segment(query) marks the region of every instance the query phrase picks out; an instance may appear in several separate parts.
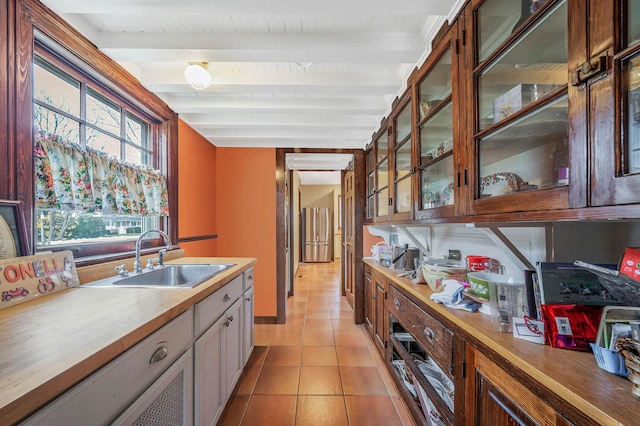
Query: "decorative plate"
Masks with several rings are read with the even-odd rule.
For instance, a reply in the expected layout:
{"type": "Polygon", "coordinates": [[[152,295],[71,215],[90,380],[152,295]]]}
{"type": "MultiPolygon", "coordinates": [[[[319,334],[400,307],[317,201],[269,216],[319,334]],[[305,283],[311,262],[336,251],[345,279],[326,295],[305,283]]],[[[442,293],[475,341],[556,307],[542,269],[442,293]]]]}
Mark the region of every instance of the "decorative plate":
{"type": "Polygon", "coordinates": [[[521,178],[515,174],[506,172],[499,172],[482,178],[481,183],[480,192],[481,196],[501,195],[510,192],[505,190],[505,188],[498,188],[501,184],[509,186],[511,192],[518,190],[518,189],[522,182],[521,178]],[[494,194],[494,193],[486,193],[487,188],[494,186],[499,192],[494,194]]]}

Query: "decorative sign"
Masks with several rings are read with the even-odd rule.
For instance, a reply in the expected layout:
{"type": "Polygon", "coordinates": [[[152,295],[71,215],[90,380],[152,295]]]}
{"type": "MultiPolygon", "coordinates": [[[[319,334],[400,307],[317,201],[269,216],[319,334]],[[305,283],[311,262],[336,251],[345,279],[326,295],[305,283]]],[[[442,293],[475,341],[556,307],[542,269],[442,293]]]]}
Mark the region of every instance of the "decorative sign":
{"type": "Polygon", "coordinates": [[[0,309],[32,300],[37,297],[46,295],[80,285],[72,251],[67,251],[0,260],[0,290],[1,294],[0,309]]]}

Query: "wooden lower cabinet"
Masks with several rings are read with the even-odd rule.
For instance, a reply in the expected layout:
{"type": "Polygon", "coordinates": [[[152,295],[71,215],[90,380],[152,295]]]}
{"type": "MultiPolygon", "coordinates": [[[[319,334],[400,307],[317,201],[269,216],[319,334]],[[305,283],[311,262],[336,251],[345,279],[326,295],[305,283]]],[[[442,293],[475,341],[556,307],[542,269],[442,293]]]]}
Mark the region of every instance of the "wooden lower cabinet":
{"type": "Polygon", "coordinates": [[[365,318],[364,319],[365,325],[377,348],[381,355],[384,356],[387,345],[387,332],[385,303],[388,285],[384,277],[372,270],[369,266],[365,266],[364,295],[365,318]]]}
{"type": "Polygon", "coordinates": [[[558,414],[538,396],[475,348],[469,346],[467,352],[467,363],[469,367],[467,371],[467,395],[468,424],[493,426],[508,425],[567,425],[571,424],[558,414]]]}

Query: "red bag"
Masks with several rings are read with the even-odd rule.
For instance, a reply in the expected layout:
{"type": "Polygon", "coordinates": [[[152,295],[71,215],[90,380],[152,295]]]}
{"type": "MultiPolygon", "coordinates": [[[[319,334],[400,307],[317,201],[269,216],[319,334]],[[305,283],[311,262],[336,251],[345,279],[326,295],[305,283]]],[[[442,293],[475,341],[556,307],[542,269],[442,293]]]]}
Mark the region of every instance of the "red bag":
{"type": "Polygon", "coordinates": [[[603,308],[603,306],[558,304],[541,305],[545,328],[545,337],[547,342],[553,347],[573,350],[586,351],[591,351],[589,343],[595,343],[603,308]]]}

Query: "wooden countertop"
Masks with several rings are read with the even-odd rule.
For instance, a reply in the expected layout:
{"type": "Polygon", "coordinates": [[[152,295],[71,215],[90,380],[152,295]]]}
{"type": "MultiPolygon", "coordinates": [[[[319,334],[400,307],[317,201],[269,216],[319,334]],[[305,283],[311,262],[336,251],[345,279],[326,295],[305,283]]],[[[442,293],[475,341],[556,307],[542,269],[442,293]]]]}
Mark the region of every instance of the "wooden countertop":
{"type": "Polygon", "coordinates": [[[479,312],[474,313],[448,308],[429,299],[433,291],[425,284],[412,284],[408,279],[396,277],[397,271],[382,266],[374,260],[365,259],[364,262],[383,275],[395,286],[400,288],[417,300],[431,313],[457,332],[468,342],[479,348],[488,356],[499,359],[502,366],[514,367],[542,385],[546,391],[556,395],[562,401],[569,404],[600,424],[607,425],[637,425],[640,420],[640,400],[632,396],[632,383],[627,379],[607,372],[599,368],[592,353],[572,351],[534,343],[514,338],[511,333],[502,333],[493,331],[490,317],[479,312]]]}
{"type": "Polygon", "coordinates": [[[124,352],[207,296],[256,263],[256,258],[182,258],[169,263],[232,263],[236,265],[194,288],[177,289],[80,287],[68,289],[36,300],[0,310],[0,424],[12,424],[23,419],[124,352]]]}

